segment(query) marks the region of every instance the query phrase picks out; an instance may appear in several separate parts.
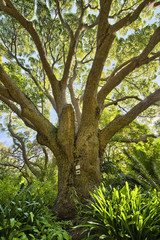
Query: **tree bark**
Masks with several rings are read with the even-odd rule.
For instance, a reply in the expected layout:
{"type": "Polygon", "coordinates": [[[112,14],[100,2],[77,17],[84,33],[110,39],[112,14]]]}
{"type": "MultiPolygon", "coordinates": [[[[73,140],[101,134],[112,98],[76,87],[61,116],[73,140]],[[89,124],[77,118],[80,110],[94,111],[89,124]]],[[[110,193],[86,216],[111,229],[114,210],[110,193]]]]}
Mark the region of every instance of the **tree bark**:
{"type": "Polygon", "coordinates": [[[57,140],[60,146],[61,150],[60,155],[56,156],[57,160],[58,172],[58,195],[54,206],[54,210],[61,218],[68,219],[72,219],[75,215],[76,205],[75,199],[81,202],[85,203],[89,196],[89,191],[92,191],[94,187],[100,183],[100,171],[99,150],[99,146],[98,133],[94,125],[90,130],[90,136],[86,131],[85,141],[83,137],[79,139],[75,133],[75,121],[74,112],[72,106],[68,104],[64,107],[60,118],[58,131],[57,136],[57,140]]]}
{"type": "MultiPolygon", "coordinates": [[[[54,205],[54,210],[58,216],[64,219],[74,219],[76,212],[76,207],[77,201],[84,204],[87,203],[86,199],[89,199],[90,194],[88,193],[100,184],[100,163],[98,153],[98,147],[96,141],[92,138],[90,138],[90,143],[85,145],[84,146],[83,152],[79,153],[74,159],[69,159],[65,157],[61,156],[61,159],[57,159],[58,165],[58,195],[56,201],[54,205]]],[[[76,152],[79,152],[78,149],[75,149],[76,152]]]]}

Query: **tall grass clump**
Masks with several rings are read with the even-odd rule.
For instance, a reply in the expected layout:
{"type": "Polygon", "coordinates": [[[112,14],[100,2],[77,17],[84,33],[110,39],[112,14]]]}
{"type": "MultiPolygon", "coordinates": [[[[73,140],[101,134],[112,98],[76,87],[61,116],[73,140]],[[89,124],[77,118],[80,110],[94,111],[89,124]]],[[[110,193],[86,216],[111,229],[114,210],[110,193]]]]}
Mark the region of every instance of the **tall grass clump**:
{"type": "Polygon", "coordinates": [[[160,193],[157,192],[157,190],[151,190],[147,192],[142,192],[141,188],[136,186],[134,189],[130,189],[128,183],[126,182],[125,186],[119,190],[115,188],[111,190],[106,189],[103,184],[92,193],[90,202],[84,216],[85,222],[86,223],[79,225],[84,228],[82,232],[87,232],[87,237],[84,239],[99,239],[126,240],[130,239],[135,240],[156,240],[160,239],[160,193]]]}

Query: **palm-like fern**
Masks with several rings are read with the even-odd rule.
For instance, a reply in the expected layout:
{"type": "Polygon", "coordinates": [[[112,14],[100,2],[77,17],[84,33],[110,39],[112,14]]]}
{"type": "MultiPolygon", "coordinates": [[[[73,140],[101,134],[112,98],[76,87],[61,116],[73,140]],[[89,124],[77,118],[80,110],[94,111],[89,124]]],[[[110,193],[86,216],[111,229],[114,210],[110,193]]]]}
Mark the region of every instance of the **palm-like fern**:
{"type": "Polygon", "coordinates": [[[124,154],[126,155],[129,162],[129,167],[131,171],[128,175],[134,179],[136,179],[139,183],[141,185],[144,187],[151,187],[155,188],[160,189],[160,142],[159,140],[150,147],[151,149],[148,147],[147,151],[144,147],[140,148],[134,147],[131,155],[127,150],[124,150],[124,154]]]}

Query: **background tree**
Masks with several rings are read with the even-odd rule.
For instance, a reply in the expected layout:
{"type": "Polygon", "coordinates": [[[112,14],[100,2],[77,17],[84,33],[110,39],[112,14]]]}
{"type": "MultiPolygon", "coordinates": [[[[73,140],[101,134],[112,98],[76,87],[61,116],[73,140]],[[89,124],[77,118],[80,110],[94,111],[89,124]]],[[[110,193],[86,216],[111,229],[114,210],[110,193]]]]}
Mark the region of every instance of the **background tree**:
{"type": "MultiPolygon", "coordinates": [[[[115,135],[107,146],[105,154],[105,159],[101,167],[102,176],[102,180],[107,186],[110,185],[115,187],[124,185],[127,180],[131,187],[134,187],[136,183],[136,185],[140,185],[144,188],[147,189],[151,187],[159,189],[159,179],[158,175],[159,169],[159,153],[160,155],[159,146],[159,132],[157,127],[157,122],[155,122],[155,128],[153,124],[149,126],[148,123],[141,123],[134,120],[129,126],[124,129],[120,131],[115,135]]],[[[102,126],[105,121],[104,118],[101,122],[102,126]]],[[[149,121],[149,114],[148,119],[149,121]]]]}
{"type": "Polygon", "coordinates": [[[41,181],[45,181],[47,177],[49,169],[50,169],[51,167],[54,172],[53,167],[55,163],[54,159],[49,149],[44,146],[39,145],[31,131],[27,131],[22,124],[22,122],[17,120],[16,116],[12,116],[12,112],[9,116],[9,121],[8,123],[8,118],[7,116],[7,121],[6,128],[2,128],[4,132],[8,128],[8,132],[13,142],[12,146],[8,147],[2,147],[1,150],[1,161],[0,165],[4,172],[5,171],[11,169],[15,169],[23,175],[26,179],[29,184],[31,184],[33,179],[32,178],[36,178],[41,181]],[[17,121],[18,125],[13,123],[13,122],[17,121]]]}
{"type": "Polygon", "coordinates": [[[104,159],[105,148],[118,131],[127,126],[140,114],[154,114],[160,98],[160,90],[158,85],[155,81],[157,74],[160,54],[159,47],[160,38],[159,15],[156,11],[160,2],[152,0],[135,1],[137,0],[123,1],[112,0],[88,1],[81,0],[73,1],[45,1],[37,0],[21,1],[0,0],[1,19],[0,30],[2,63],[0,67],[0,99],[22,119],[25,125],[37,132],[37,139],[40,144],[48,147],[54,154],[58,168],[58,194],[55,207],[60,217],[69,217],[73,215],[74,205],[71,196],[74,187],[81,202],[89,196],[89,191],[100,183],[100,166],[104,159]],[[58,126],[54,125],[46,112],[52,107],[58,116],[58,126]],[[106,115],[106,125],[100,129],[98,124],[105,113],[106,115]]]}
{"type": "Polygon", "coordinates": [[[9,150],[9,147],[4,146],[1,142],[0,144],[0,179],[2,180],[10,175],[11,176],[15,174],[16,171],[17,173],[16,168],[14,168],[10,166],[6,165],[8,166],[4,165],[7,163],[5,162],[9,162],[11,166],[13,163],[12,159],[13,160],[12,158],[11,160],[8,154],[9,150]]]}

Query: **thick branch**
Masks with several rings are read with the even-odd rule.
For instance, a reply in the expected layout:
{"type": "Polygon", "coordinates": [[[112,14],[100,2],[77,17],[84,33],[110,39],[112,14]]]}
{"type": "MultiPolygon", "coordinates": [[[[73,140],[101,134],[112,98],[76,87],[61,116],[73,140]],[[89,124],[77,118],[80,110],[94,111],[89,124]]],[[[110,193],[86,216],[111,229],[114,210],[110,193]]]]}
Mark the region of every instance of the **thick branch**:
{"type": "Polygon", "coordinates": [[[41,140],[43,135],[44,138],[45,136],[45,144],[50,144],[49,146],[47,145],[51,150],[56,152],[59,151],[59,148],[56,141],[56,128],[42,115],[29,98],[25,96],[25,94],[21,91],[7,74],[1,66],[0,67],[0,79],[8,90],[13,98],[14,99],[16,99],[17,103],[21,106],[22,112],[21,110],[21,115],[33,124],[36,129],[41,136],[41,140]]]}
{"type": "Polygon", "coordinates": [[[83,108],[81,121],[80,132],[86,131],[85,130],[90,123],[94,124],[92,125],[98,124],[99,112],[97,108],[97,92],[98,86],[105,61],[108,55],[110,49],[114,40],[115,36],[114,34],[110,33],[110,26],[108,22],[108,16],[110,9],[112,0],[106,1],[107,0],[102,0],[100,3],[101,7],[100,12],[98,19],[98,24],[97,43],[97,47],[92,67],[88,76],[87,82],[84,95],[83,102],[83,108]],[[89,113],[88,109],[90,109],[89,113]]]}
{"type": "Polygon", "coordinates": [[[124,115],[123,116],[119,115],[112,121],[101,131],[100,136],[100,147],[102,152],[103,152],[106,146],[106,145],[115,134],[116,133],[121,129],[126,126],[134,120],[138,115],[149,107],[156,102],[160,100],[160,89],[157,90],[146,98],[136,105],[128,112],[124,115]]]}
{"type": "MultiPolygon", "coordinates": [[[[71,29],[69,32],[70,26],[66,23],[68,27],[67,26],[69,33],[71,30],[71,34],[70,35],[71,39],[70,43],[69,50],[66,62],[65,64],[63,76],[61,82],[63,87],[65,88],[67,87],[67,83],[69,79],[69,77],[71,70],[74,58],[76,52],[76,48],[78,43],[79,38],[83,30],[85,29],[82,23],[84,11],[82,7],[81,17],[79,18],[79,22],[78,27],[74,35],[71,29]]],[[[61,20],[62,21],[62,25],[65,26],[63,21],[61,20]]],[[[60,14],[61,18],[63,17],[60,14]]],[[[56,2],[58,2],[57,0],[56,2]]]]}
{"type": "Polygon", "coordinates": [[[56,78],[48,61],[43,47],[42,43],[38,34],[35,29],[34,24],[30,21],[29,21],[21,15],[21,14],[15,7],[10,0],[5,0],[6,4],[5,6],[0,6],[0,9],[5,13],[16,19],[29,33],[31,36],[36,46],[40,56],[42,63],[47,75],[52,87],[52,90],[56,101],[57,107],[62,101],[62,100],[64,101],[61,96],[61,92],[60,88],[59,83],[56,78]]]}
{"type": "Polygon", "coordinates": [[[155,59],[160,56],[160,51],[155,54],[151,57],[148,57],[148,56],[152,51],[155,46],[160,42],[160,27],[158,27],[155,31],[146,47],[139,56],[135,57],[131,59],[132,61],[129,60],[123,64],[117,69],[116,68],[108,79],[106,83],[101,89],[98,94],[98,103],[101,109],[106,96],[114,89],[114,88],[120,84],[125,77],[135,69],[145,64],[147,64],[155,59]],[[120,71],[119,70],[119,68],[122,68],[120,71]]]}
{"type": "Polygon", "coordinates": [[[72,103],[74,107],[76,115],[76,119],[78,126],[79,126],[81,118],[81,115],[79,103],[79,99],[76,98],[73,86],[73,82],[74,82],[77,76],[77,64],[75,64],[74,69],[74,73],[73,77],[70,78],[69,82],[68,87],[70,94],[72,103]]]}
{"type": "Polygon", "coordinates": [[[108,17],[112,1],[113,0],[101,0],[100,3],[100,12],[98,22],[99,20],[98,25],[98,30],[97,35],[98,45],[102,43],[103,40],[106,36],[107,30],[109,25],[108,21],[108,17]]]}
{"type": "Polygon", "coordinates": [[[0,100],[4,102],[13,112],[17,114],[18,118],[19,116],[25,124],[27,126],[32,129],[36,131],[37,130],[35,126],[27,119],[24,117],[23,117],[21,112],[16,105],[6,98],[0,95],[0,100]]]}
{"type": "Polygon", "coordinates": [[[156,138],[158,137],[153,134],[147,134],[145,135],[144,135],[140,138],[138,139],[134,139],[122,138],[118,141],[120,142],[127,143],[137,143],[142,142],[147,143],[148,141],[148,139],[149,137],[156,138]]]}
{"type": "Polygon", "coordinates": [[[82,121],[81,127],[84,128],[91,122],[94,124],[95,120],[95,116],[97,116],[96,122],[98,120],[99,114],[97,110],[97,91],[101,75],[104,65],[105,61],[107,57],[111,46],[114,40],[115,36],[116,35],[110,34],[109,35],[109,30],[108,28],[108,32],[105,33],[105,37],[99,46],[99,44],[98,43],[94,60],[90,72],[88,76],[87,82],[84,95],[83,102],[82,121]],[[89,113],[88,109],[90,109],[89,113]]]}
{"type": "Polygon", "coordinates": [[[73,38],[71,40],[68,54],[67,59],[65,64],[63,76],[61,81],[63,88],[66,88],[67,87],[67,83],[69,79],[69,74],[70,74],[73,62],[73,61],[75,54],[76,47],[78,42],[78,37],[80,36],[77,36],[77,39],[73,38]]]}
{"type": "Polygon", "coordinates": [[[138,20],[138,18],[140,14],[146,6],[150,3],[156,1],[154,0],[144,0],[137,8],[133,13],[130,13],[125,17],[113,25],[112,24],[111,31],[116,32],[125,26],[127,26],[134,22],[137,18],[138,20]]]}

